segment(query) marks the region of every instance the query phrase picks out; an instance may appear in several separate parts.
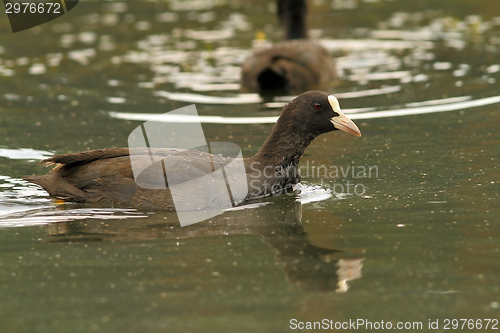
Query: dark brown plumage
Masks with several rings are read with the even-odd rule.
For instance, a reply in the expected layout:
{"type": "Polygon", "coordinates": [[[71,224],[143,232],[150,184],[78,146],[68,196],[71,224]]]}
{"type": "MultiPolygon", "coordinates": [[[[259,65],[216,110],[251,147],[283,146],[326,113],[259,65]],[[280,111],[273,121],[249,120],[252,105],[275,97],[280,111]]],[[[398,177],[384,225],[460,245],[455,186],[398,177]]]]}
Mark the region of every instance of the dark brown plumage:
{"type": "MultiPolygon", "coordinates": [[[[50,165],[57,165],[47,175],[23,177],[28,181],[38,184],[53,197],[79,202],[114,204],[161,209],[175,209],[169,187],[204,176],[210,176],[214,170],[228,165],[233,160],[203,152],[168,148],[134,148],[135,161],[146,165],[143,171],[135,180],[130,160],[131,149],[126,148],[111,148],[51,157],[41,162],[50,165]],[[153,168],[166,159],[176,177],[168,179],[168,185],[165,190],[165,179],[157,176],[153,168]],[[151,165],[151,150],[157,159],[156,163],[151,165]]],[[[271,194],[281,193],[300,181],[298,166],[301,157],[312,140],[320,134],[339,129],[360,137],[359,128],[343,114],[335,97],[319,91],[310,91],[299,96],[284,107],[278,120],[271,133],[261,148],[253,157],[243,159],[246,174],[235,175],[248,186],[248,194],[244,186],[231,188],[234,201],[248,200],[271,194]]],[[[216,208],[221,206],[220,199],[216,194],[197,202],[195,190],[187,186],[182,195],[193,210],[216,208]]]]}
{"type": "Polygon", "coordinates": [[[336,71],[334,62],[326,49],[316,42],[308,39],[306,23],[307,9],[305,0],[278,0],[278,15],[285,34],[285,40],[269,48],[257,51],[243,64],[241,75],[241,86],[244,91],[252,91],[266,94],[292,92],[297,92],[312,89],[328,89],[334,84],[336,77],[336,71]]]}

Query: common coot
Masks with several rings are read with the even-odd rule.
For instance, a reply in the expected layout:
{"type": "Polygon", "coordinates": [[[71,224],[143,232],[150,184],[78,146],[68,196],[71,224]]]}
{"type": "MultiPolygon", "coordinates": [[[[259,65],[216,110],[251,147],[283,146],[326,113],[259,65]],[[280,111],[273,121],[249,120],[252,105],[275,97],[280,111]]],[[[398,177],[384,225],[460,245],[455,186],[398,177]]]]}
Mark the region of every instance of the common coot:
{"type": "MultiPolygon", "coordinates": [[[[341,130],[356,136],[361,136],[359,129],[341,110],[337,98],[322,91],[311,91],[302,94],[284,107],[273,129],[261,148],[254,156],[242,159],[245,167],[242,175],[235,175],[248,186],[235,187],[232,193],[235,203],[285,191],[301,180],[297,166],[305,150],[314,138],[321,134],[336,130],[341,130]]],[[[110,148],[56,156],[40,162],[44,164],[57,166],[46,175],[40,176],[27,176],[23,178],[39,185],[53,197],[71,201],[163,209],[175,209],[171,192],[163,179],[159,179],[155,173],[146,170],[135,180],[131,164],[131,150],[127,148],[110,148]]],[[[174,174],[184,175],[183,181],[212,174],[214,164],[222,167],[230,163],[231,159],[198,151],[164,148],[158,149],[134,148],[134,159],[140,163],[150,163],[151,153],[168,161],[164,165],[170,165],[174,174]]],[[[194,190],[188,187],[183,194],[194,210],[207,209],[220,206],[216,194],[200,202],[196,202],[194,190]]]]}

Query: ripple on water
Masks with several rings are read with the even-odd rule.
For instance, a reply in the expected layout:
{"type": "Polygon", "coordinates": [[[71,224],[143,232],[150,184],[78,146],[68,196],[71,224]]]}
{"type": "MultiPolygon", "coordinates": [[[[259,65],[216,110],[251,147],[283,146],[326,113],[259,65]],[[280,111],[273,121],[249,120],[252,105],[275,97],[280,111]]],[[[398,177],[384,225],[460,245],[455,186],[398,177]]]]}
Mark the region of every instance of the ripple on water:
{"type": "Polygon", "coordinates": [[[56,222],[74,221],[85,219],[123,219],[145,217],[144,214],[134,209],[108,208],[70,208],[74,204],[70,203],[62,205],[56,205],[46,192],[38,186],[21,179],[0,175],[0,228],[15,227],[46,224],[56,222]]]}
{"type": "MultiPolygon", "coordinates": [[[[392,106],[394,107],[384,110],[377,108],[351,109],[344,109],[344,112],[352,119],[372,119],[394,117],[443,112],[462,110],[500,103],[500,96],[495,96],[481,99],[471,100],[471,96],[464,96],[462,97],[448,98],[440,100],[432,100],[413,103],[409,103],[404,107],[392,106]]],[[[233,117],[211,116],[199,116],[171,114],[166,113],[161,115],[144,113],[129,113],[109,111],[102,111],[107,113],[110,117],[119,119],[141,121],[147,121],[153,119],[157,122],[178,123],[203,123],[226,124],[252,124],[275,123],[278,118],[277,116],[263,117],[233,117]]],[[[278,102],[278,106],[283,105],[278,102]]]]}
{"type": "MultiPolygon", "coordinates": [[[[240,70],[241,65],[252,51],[235,43],[230,44],[226,41],[247,40],[241,34],[253,29],[248,14],[235,7],[230,14],[222,15],[216,10],[222,4],[195,2],[185,3],[180,1],[169,3],[169,10],[157,13],[153,21],[137,21],[128,13],[124,21],[133,29],[152,32],[135,43],[123,53],[108,52],[115,49],[114,34],[101,35],[85,26],[100,22],[110,27],[116,24],[129,7],[126,3],[107,4],[103,6],[106,13],[93,13],[83,17],[80,23],[68,24],[55,24],[52,30],[59,35],[60,45],[67,48],[82,44],[96,47],[72,50],[66,53],[46,54],[45,62],[23,56],[14,61],[6,59],[0,64],[0,75],[9,76],[16,74],[16,68],[32,64],[27,71],[34,75],[46,74],[47,66],[58,66],[65,57],[84,65],[107,58],[112,64],[124,66],[128,63],[148,64],[153,76],[146,82],[138,82],[139,87],[151,89],[159,85],[170,84],[183,92],[156,91],[154,96],[184,102],[210,104],[231,104],[262,103],[260,98],[248,95],[238,95],[240,70]],[[209,29],[194,28],[190,25],[180,25],[171,31],[158,30],[158,24],[178,22],[182,15],[187,15],[188,20],[211,24],[209,29]],[[69,33],[82,23],[86,24],[78,33],[69,33]],[[209,92],[209,97],[195,92],[209,92]]],[[[487,22],[477,15],[471,15],[460,20],[429,11],[412,13],[396,12],[385,21],[380,21],[376,29],[363,29],[356,32],[356,38],[319,38],[322,31],[317,29],[310,32],[335,56],[341,84],[336,92],[339,98],[367,97],[372,95],[359,93],[382,89],[395,89],[402,92],[412,84],[433,84],[436,80],[456,81],[456,87],[465,87],[473,64],[451,60],[435,61],[437,48],[443,45],[459,52],[479,36],[486,37],[499,25],[497,18],[487,22]],[[445,76],[435,76],[436,72],[446,72],[445,76]]],[[[500,72],[500,65],[486,63],[482,65],[485,75],[494,76],[500,72]]],[[[488,76],[484,81],[493,85],[498,79],[488,76]]],[[[109,103],[126,104],[131,100],[116,102],[110,97],[109,103]]],[[[270,44],[259,35],[259,44],[270,44]]],[[[461,92],[457,89],[456,96],[447,97],[461,97],[461,92]]],[[[496,43],[497,38],[489,38],[492,44],[496,43]]],[[[414,99],[413,103],[426,102],[414,99]]],[[[277,103],[269,107],[281,107],[277,103]]],[[[0,54],[6,52],[4,46],[0,54]]]]}
{"type": "MultiPolygon", "coordinates": [[[[443,18],[435,17],[425,12],[410,17],[396,13],[385,22],[381,22],[381,29],[364,32],[366,38],[348,39],[333,39],[323,38],[319,40],[329,51],[335,54],[341,84],[336,93],[339,98],[360,98],[382,94],[388,94],[404,90],[411,84],[434,84],[438,72],[446,72],[446,77],[440,76],[442,80],[451,81],[457,78],[467,78],[471,64],[448,61],[432,61],[436,58],[435,49],[444,40],[447,47],[460,51],[469,37],[467,31],[468,27],[478,25],[475,20],[466,19],[460,28],[443,18]],[[416,21],[422,24],[418,29],[413,28],[416,21]],[[352,86],[356,91],[344,90],[352,86]],[[368,90],[361,88],[369,84],[368,90]]],[[[176,89],[187,90],[181,92],[160,90],[153,93],[158,97],[184,102],[208,104],[242,104],[263,102],[259,97],[248,94],[238,94],[240,67],[251,51],[236,47],[227,47],[222,40],[226,38],[236,39],[238,31],[245,31],[244,27],[235,27],[229,22],[245,21],[246,15],[236,13],[237,19],[229,18],[220,25],[221,29],[207,30],[180,29],[171,35],[187,37],[187,42],[210,40],[219,46],[206,50],[199,44],[188,51],[181,49],[175,39],[168,34],[152,34],[137,43],[138,47],[119,57],[119,63],[126,62],[151,64],[153,75],[152,81],[139,83],[140,87],[149,88],[167,83],[173,84],[176,89]],[[204,95],[195,92],[208,92],[212,94],[204,95]]],[[[485,64],[485,72],[490,75],[500,72],[498,64],[485,64]]],[[[485,24],[481,22],[485,32],[493,24],[485,24]]],[[[266,104],[270,107],[280,107],[280,104],[266,104]]],[[[460,98],[461,93],[457,90],[457,95],[449,98],[460,98]]],[[[456,86],[461,86],[465,83],[457,81],[456,86]]],[[[497,81],[491,78],[488,83],[492,84],[497,81]]],[[[415,99],[414,103],[427,102],[415,99]]]]}
{"type": "Polygon", "coordinates": [[[18,159],[37,160],[44,159],[49,157],[53,155],[53,153],[48,151],[37,150],[30,148],[20,148],[16,149],[4,148],[0,148],[0,157],[5,157],[11,159],[18,159]]]}
{"type": "Polygon", "coordinates": [[[323,188],[319,185],[312,185],[299,183],[295,185],[295,190],[299,191],[296,197],[296,201],[300,202],[301,204],[305,204],[322,201],[329,199],[332,195],[331,190],[323,188]]]}
{"type": "Polygon", "coordinates": [[[0,228],[19,227],[23,227],[37,225],[42,225],[59,222],[66,222],[90,219],[105,220],[118,220],[140,218],[148,217],[144,214],[134,209],[106,208],[77,208],[73,209],[69,208],[64,210],[58,209],[54,207],[46,207],[42,209],[36,209],[28,212],[26,211],[20,211],[11,213],[7,216],[0,215],[0,228]]]}
{"type": "Polygon", "coordinates": [[[34,209],[38,209],[43,206],[49,205],[51,201],[48,196],[48,193],[43,190],[39,187],[21,179],[13,178],[6,176],[0,176],[0,221],[5,217],[12,214],[29,211],[34,209]]]}

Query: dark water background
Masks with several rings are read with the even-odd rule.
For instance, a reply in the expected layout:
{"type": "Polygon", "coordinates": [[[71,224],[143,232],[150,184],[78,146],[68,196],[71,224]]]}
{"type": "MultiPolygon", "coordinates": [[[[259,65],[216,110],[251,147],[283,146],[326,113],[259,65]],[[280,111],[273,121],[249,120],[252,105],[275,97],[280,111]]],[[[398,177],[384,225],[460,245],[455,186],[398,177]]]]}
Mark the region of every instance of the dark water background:
{"type": "MultiPolygon", "coordinates": [[[[22,181],[20,176],[48,171],[35,163],[55,154],[107,147],[126,147],[128,134],[139,125],[145,113],[164,113],[195,102],[201,116],[247,117],[276,117],[285,98],[262,102],[257,96],[239,94],[239,67],[254,45],[281,40],[273,4],[263,1],[82,2],[67,15],[39,27],[12,35],[5,13],[0,16],[0,332],[289,332],[291,319],[304,321],[365,319],[374,322],[423,322],[423,331],[429,331],[427,322],[439,320],[439,331],[443,331],[445,319],[483,319],[500,318],[500,178],[499,155],[500,133],[500,1],[401,1],[310,0],[310,34],[323,43],[337,60],[341,80],[334,92],[361,129],[364,136],[358,139],[340,132],[320,136],[308,149],[301,163],[308,171],[302,196],[269,198],[255,208],[228,212],[206,222],[180,229],[174,213],[69,204],[55,205],[42,189],[22,181]],[[372,168],[372,175],[331,174],[334,169],[372,168]],[[326,165],[328,173],[316,169],[326,165]]],[[[273,126],[247,119],[247,124],[202,124],[207,141],[228,141],[238,144],[246,156],[255,153],[273,126]]]]}

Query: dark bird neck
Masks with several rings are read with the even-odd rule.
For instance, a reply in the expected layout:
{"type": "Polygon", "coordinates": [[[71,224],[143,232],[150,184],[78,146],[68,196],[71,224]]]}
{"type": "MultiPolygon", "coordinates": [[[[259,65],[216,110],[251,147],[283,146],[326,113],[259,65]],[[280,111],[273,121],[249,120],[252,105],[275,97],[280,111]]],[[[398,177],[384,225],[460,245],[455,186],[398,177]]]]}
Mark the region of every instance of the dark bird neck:
{"type": "Polygon", "coordinates": [[[305,0],[278,0],[278,16],[284,30],[285,35],[285,39],[291,40],[294,39],[303,39],[307,38],[307,6],[305,0]]]}
{"type": "Polygon", "coordinates": [[[271,133],[259,151],[251,159],[254,161],[259,161],[263,167],[269,166],[274,167],[281,167],[285,169],[289,167],[297,167],[305,150],[316,136],[316,135],[310,133],[306,134],[301,127],[301,125],[296,122],[287,121],[286,117],[281,116],[278,120],[271,133]]]}

